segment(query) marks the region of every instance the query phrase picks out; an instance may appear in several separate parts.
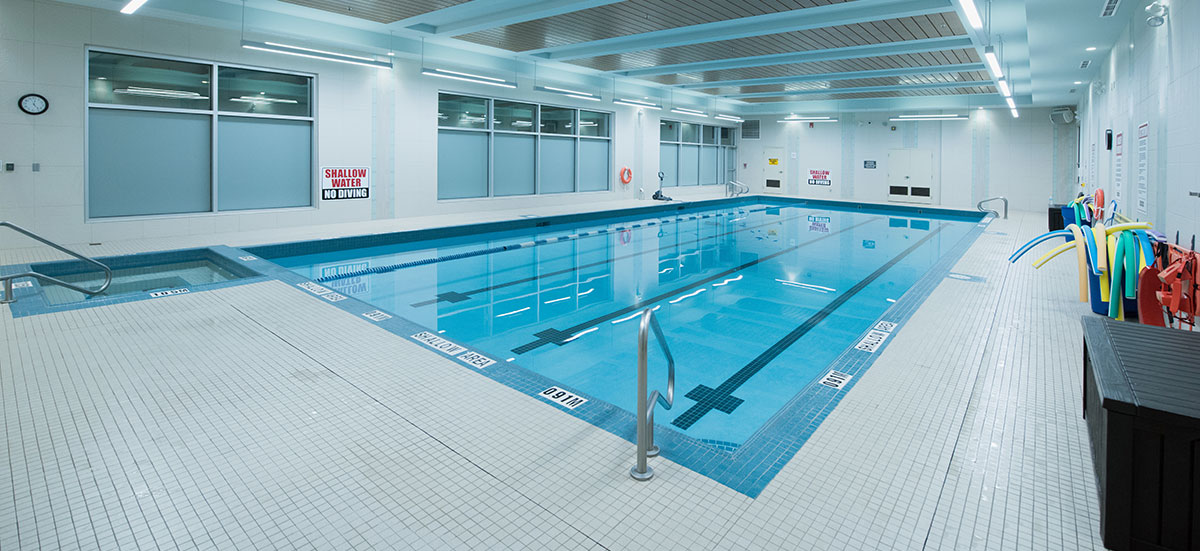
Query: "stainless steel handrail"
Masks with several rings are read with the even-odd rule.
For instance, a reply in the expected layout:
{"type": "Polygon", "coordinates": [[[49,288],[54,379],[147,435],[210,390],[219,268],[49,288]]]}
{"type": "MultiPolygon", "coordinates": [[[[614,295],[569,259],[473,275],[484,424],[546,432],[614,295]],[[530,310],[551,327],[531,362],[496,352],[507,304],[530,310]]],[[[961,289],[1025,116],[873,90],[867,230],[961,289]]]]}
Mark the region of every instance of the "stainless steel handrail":
{"type": "Polygon", "coordinates": [[[112,278],[112,271],[108,266],[93,259],[75,252],[11,223],[0,221],[0,226],[6,227],[73,257],[96,266],[105,272],[105,282],[97,289],[91,290],[69,283],[57,278],[36,272],[30,271],[22,273],[0,276],[0,280],[3,284],[4,295],[0,303],[10,303],[15,302],[12,281],[18,278],[29,277],[53,283],[87,295],[92,296],[102,293],[110,286],[112,278]]]}
{"type": "Polygon", "coordinates": [[[1000,196],[995,196],[997,197],[986,198],[977,203],[977,209],[982,212],[990,212],[1000,217],[1000,213],[994,210],[983,208],[983,204],[987,202],[998,200],[1002,201],[1004,205],[1003,219],[1008,219],[1008,211],[1009,203],[1006,197],[1000,196]]]}
{"type": "Polygon", "coordinates": [[[727,196],[736,197],[744,194],[749,193],[750,189],[748,185],[735,180],[732,180],[727,183],[727,196]]]}
{"type": "Polygon", "coordinates": [[[675,362],[667,344],[666,339],[652,309],[645,309],[641,316],[638,340],[638,390],[637,413],[637,464],[629,471],[633,478],[640,481],[645,481],[653,478],[653,470],[647,464],[647,457],[658,456],[659,450],[653,440],[654,411],[660,403],[668,411],[673,405],[675,362]],[[651,329],[668,363],[667,391],[665,398],[657,389],[647,395],[647,369],[649,333],[651,329]]]}

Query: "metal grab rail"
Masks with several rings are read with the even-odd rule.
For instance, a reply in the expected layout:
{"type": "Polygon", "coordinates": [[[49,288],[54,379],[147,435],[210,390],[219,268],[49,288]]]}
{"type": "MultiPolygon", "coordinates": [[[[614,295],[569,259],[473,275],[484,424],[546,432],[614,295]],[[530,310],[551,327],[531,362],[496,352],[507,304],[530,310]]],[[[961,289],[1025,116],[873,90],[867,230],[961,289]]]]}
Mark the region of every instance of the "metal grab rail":
{"type": "Polygon", "coordinates": [[[7,227],[28,237],[85,262],[95,265],[105,273],[105,281],[98,289],[90,290],[61,280],[57,278],[36,272],[30,271],[22,273],[0,276],[0,280],[3,284],[4,297],[0,300],[3,304],[15,302],[12,281],[17,278],[30,277],[49,282],[68,288],[87,295],[92,296],[102,293],[108,288],[112,280],[112,271],[108,266],[93,259],[70,250],[9,222],[0,222],[0,227],[7,227]]]}
{"type": "Polygon", "coordinates": [[[994,210],[982,208],[984,203],[997,200],[1003,201],[1004,209],[1003,218],[1008,219],[1008,208],[1009,204],[1007,198],[1002,196],[993,197],[984,199],[977,203],[977,209],[982,212],[990,212],[999,217],[1000,213],[994,210]]]}
{"type": "Polygon", "coordinates": [[[749,193],[750,189],[748,185],[735,180],[732,180],[727,183],[727,196],[734,197],[749,193]]]}
{"type": "Polygon", "coordinates": [[[675,362],[667,344],[665,337],[652,309],[647,308],[641,315],[638,342],[638,390],[637,413],[637,463],[629,472],[635,480],[644,481],[653,478],[653,469],[647,466],[647,457],[658,456],[659,450],[653,440],[654,411],[659,403],[668,411],[673,405],[675,362]],[[651,329],[668,362],[668,376],[666,398],[657,389],[647,395],[647,376],[648,342],[651,329]]]}

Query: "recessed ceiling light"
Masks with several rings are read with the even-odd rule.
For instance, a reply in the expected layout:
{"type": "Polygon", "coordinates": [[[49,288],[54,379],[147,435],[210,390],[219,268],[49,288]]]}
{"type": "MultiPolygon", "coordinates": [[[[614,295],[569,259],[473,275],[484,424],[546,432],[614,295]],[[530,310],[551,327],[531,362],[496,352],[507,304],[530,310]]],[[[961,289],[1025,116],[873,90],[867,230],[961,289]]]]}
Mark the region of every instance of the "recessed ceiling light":
{"type": "Polygon", "coordinates": [[[1074,84],[1076,85],[1080,85],[1084,83],[1081,81],[1075,81],[1074,84]]]}
{"type": "Polygon", "coordinates": [[[1086,50],[1087,51],[1091,52],[1092,51],[1096,51],[1097,49],[1097,47],[1087,47],[1086,50]]]}

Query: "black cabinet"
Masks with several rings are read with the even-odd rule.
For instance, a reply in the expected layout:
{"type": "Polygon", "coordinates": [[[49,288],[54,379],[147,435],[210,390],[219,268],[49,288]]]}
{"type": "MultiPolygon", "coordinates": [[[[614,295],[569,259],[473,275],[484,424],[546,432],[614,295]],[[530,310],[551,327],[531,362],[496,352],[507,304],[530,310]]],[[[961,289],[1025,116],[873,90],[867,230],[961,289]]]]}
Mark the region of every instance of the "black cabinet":
{"type": "Polygon", "coordinates": [[[1088,428],[1100,499],[1101,529],[1104,545],[1114,551],[1137,550],[1200,550],[1200,334],[1113,320],[1106,317],[1087,316],[1083,319],[1084,337],[1083,410],[1088,428]]]}

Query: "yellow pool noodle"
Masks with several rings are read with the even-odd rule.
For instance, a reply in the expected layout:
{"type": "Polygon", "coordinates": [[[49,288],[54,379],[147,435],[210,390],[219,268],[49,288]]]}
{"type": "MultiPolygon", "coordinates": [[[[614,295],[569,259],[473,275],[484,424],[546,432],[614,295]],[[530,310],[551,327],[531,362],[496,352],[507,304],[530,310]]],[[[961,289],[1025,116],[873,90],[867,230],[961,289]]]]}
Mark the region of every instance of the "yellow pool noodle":
{"type": "Polygon", "coordinates": [[[1105,230],[1107,234],[1111,234],[1125,230],[1142,229],[1150,229],[1153,225],[1148,222],[1133,222],[1131,223],[1119,224],[1106,228],[1105,230]]]}
{"type": "Polygon", "coordinates": [[[1033,262],[1033,267],[1039,268],[1050,260],[1062,253],[1076,246],[1076,242],[1068,242],[1061,244],[1048,252],[1033,262]]]}

